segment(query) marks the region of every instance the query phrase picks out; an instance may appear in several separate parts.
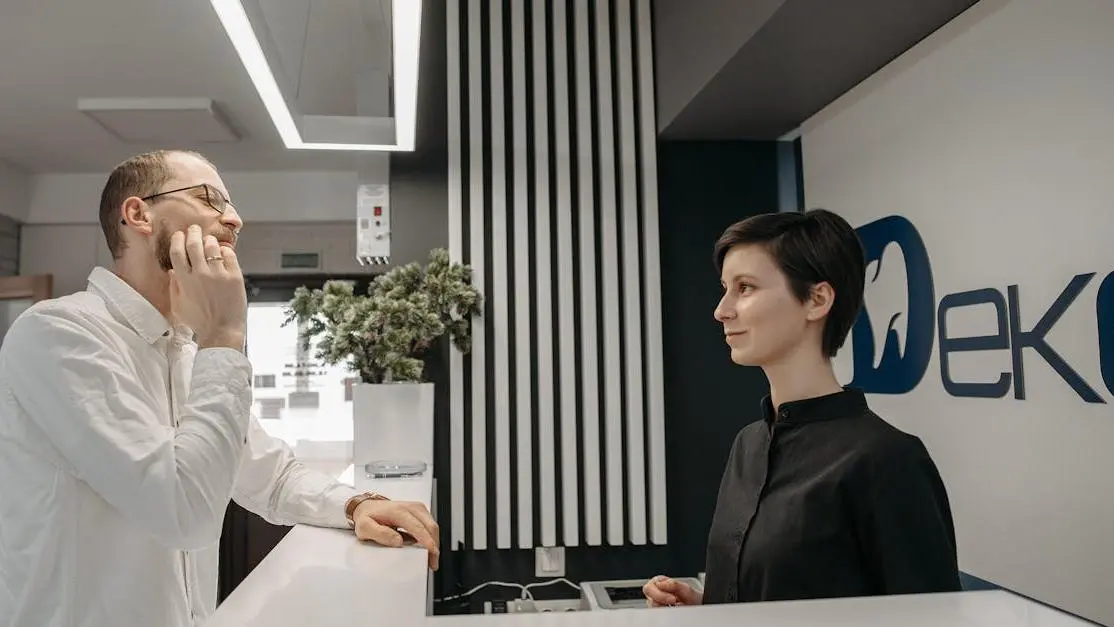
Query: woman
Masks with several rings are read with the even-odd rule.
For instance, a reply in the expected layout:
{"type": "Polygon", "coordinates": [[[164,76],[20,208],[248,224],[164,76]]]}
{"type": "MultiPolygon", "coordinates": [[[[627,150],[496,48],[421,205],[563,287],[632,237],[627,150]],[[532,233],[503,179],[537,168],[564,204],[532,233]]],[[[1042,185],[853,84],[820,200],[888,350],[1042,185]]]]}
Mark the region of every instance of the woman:
{"type": "Polygon", "coordinates": [[[680,581],[658,576],[643,589],[652,606],[684,605],[954,591],[960,590],[953,524],[946,492],[934,463],[920,440],[889,425],[869,409],[862,392],[840,386],[830,362],[845,340],[862,306],[865,270],[864,253],[855,232],[842,218],[826,210],[759,215],[730,226],[716,243],[715,258],[724,292],[714,316],[722,325],[735,364],[761,367],[769,380],[771,394],[762,401],[762,419],[744,427],[735,440],[722,480],[709,537],[703,594],[680,581]]]}

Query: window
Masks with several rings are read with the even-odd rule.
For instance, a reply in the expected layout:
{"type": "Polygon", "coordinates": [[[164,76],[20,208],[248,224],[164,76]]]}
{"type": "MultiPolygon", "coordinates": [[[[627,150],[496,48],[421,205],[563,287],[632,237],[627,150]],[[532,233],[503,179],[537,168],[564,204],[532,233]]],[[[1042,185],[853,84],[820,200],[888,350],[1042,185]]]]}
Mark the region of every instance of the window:
{"type": "Polygon", "coordinates": [[[343,365],[327,366],[315,359],[316,344],[303,351],[302,338],[296,324],[284,325],[286,303],[250,303],[248,311],[248,357],[255,371],[281,373],[256,375],[253,409],[267,433],[286,441],[296,449],[300,442],[352,442],[352,404],[346,380],[354,375],[343,365]]]}
{"type": "MultiPolygon", "coordinates": [[[[317,359],[317,344],[305,347],[296,322],[284,326],[287,306],[297,286],[303,282],[309,287],[321,287],[323,280],[282,278],[268,281],[249,280],[249,303],[247,319],[247,355],[254,371],[253,411],[264,430],[288,443],[302,462],[331,471],[339,471],[351,464],[353,432],[351,381],[358,380],[358,375],[342,364],[330,366],[317,359]]],[[[368,279],[361,280],[357,289],[366,289],[368,279]]]]}

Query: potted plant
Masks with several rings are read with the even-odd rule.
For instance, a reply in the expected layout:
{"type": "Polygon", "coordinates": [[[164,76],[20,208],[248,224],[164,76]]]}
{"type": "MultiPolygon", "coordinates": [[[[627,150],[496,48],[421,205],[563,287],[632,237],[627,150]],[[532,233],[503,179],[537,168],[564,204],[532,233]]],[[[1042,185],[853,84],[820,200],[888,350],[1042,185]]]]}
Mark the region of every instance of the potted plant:
{"type": "Polygon", "coordinates": [[[320,289],[298,288],[287,310],[286,324],[298,323],[306,349],[316,340],[318,348],[317,358],[330,365],[345,363],[360,376],[360,383],[353,385],[354,463],[360,464],[387,459],[406,459],[431,463],[433,443],[433,384],[426,381],[423,356],[441,338],[447,336],[455,349],[467,353],[471,348],[471,324],[482,312],[482,295],[471,285],[472,271],[469,266],[451,261],[445,249],[434,249],[425,268],[415,262],[394,269],[373,280],[366,294],[356,294],[350,281],[329,281],[320,289]]]}

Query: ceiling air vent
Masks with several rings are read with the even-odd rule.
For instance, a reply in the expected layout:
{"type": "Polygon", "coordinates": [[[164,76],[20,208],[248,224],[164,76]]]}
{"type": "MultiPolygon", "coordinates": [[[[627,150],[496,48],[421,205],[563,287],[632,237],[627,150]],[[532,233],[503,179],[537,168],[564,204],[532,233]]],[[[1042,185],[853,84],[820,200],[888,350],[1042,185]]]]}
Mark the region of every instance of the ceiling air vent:
{"type": "Polygon", "coordinates": [[[110,133],[125,142],[167,145],[179,145],[209,143],[226,143],[239,141],[240,136],[213,100],[206,98],[80,98],[78,102],[78,110],[96,122],[110,133]]]}
{"type": "Polygon", "coordinates": [[[281,268],[285,270],[288,269],[320,269],[320,263],[319,254],[311,252],[304,252],[300,253],[281,253],[281,268]]]}

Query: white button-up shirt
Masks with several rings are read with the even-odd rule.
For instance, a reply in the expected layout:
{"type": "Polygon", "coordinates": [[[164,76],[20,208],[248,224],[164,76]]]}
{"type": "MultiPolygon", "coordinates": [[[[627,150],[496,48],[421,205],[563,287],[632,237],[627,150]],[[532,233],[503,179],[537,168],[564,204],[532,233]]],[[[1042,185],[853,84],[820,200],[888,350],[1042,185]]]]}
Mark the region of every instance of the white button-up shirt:
{"type": "Polygon", "coordinates": [[[244,353],[223,347],[198,351],[187,329],[176,329],[147,301],[110,271],[97,267],[90,276],[87,291],[35,304],[12,325],[0,348],[0,627],[183,627],[199,624],[216,609],[218,548],[225,512],[230,499],[274,523],[346,527],[343,505],[356,491],[300,464],[285,443],[266,434],[251,415],[252,369],[244,353]]]}

